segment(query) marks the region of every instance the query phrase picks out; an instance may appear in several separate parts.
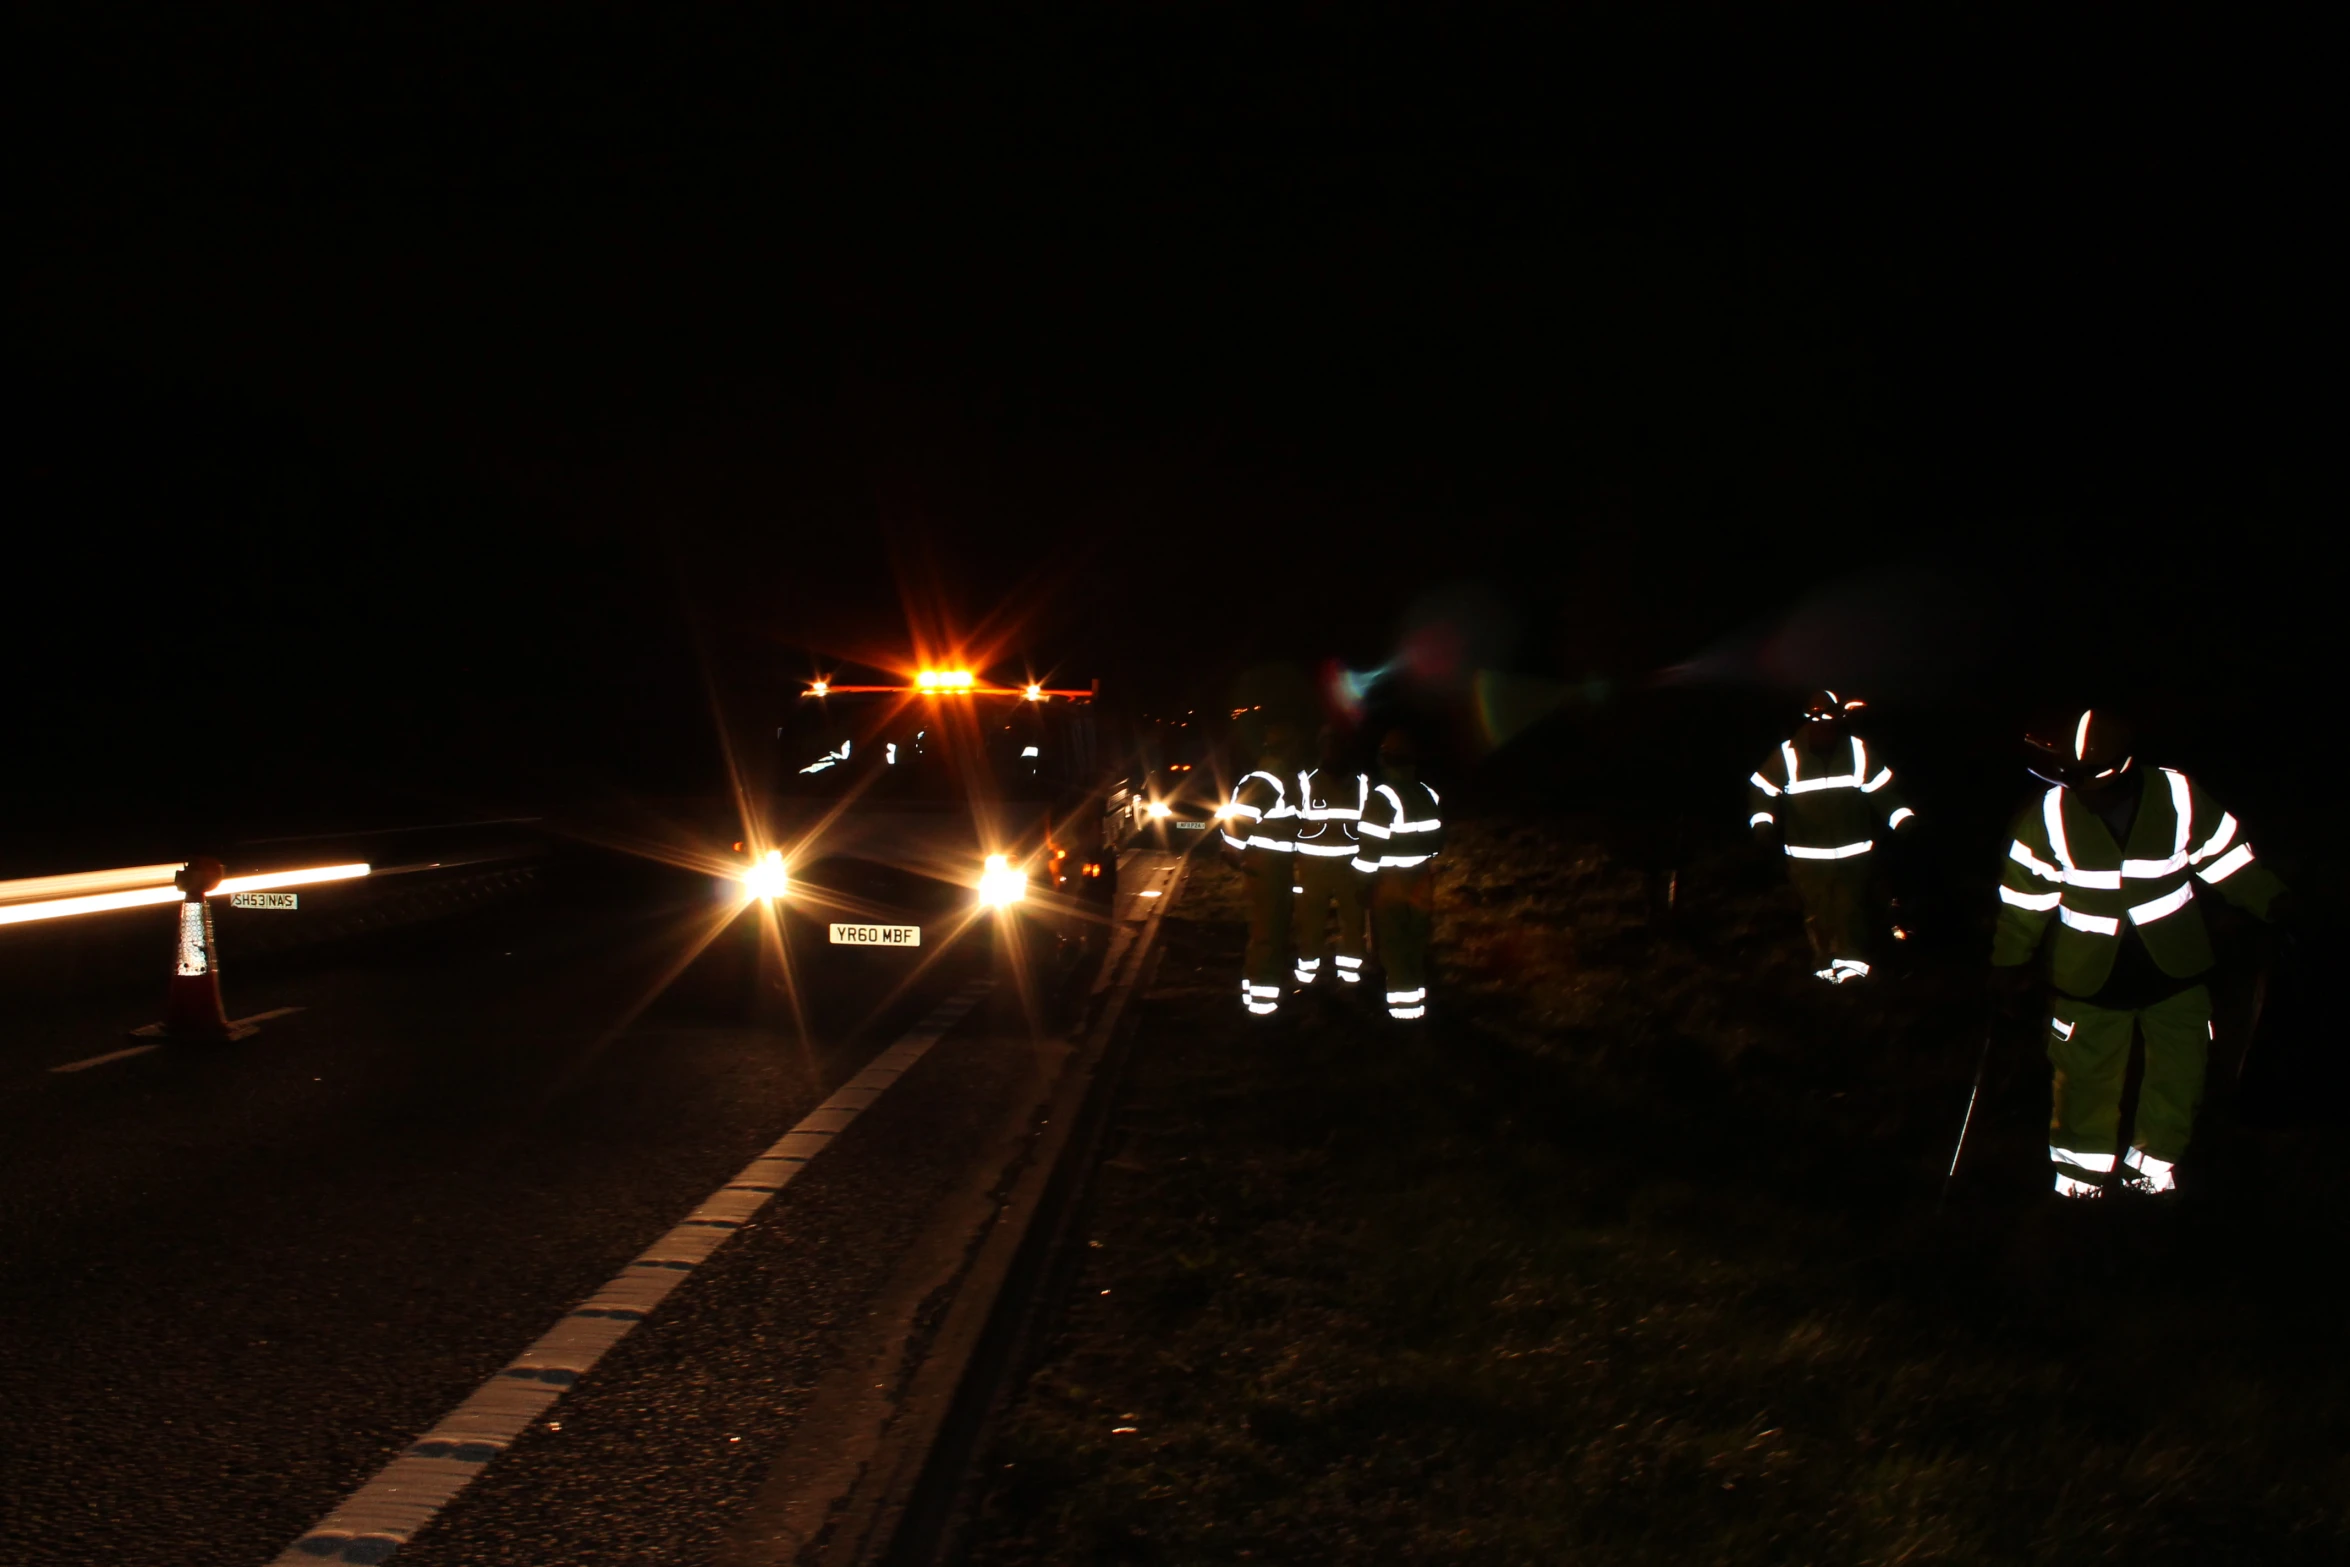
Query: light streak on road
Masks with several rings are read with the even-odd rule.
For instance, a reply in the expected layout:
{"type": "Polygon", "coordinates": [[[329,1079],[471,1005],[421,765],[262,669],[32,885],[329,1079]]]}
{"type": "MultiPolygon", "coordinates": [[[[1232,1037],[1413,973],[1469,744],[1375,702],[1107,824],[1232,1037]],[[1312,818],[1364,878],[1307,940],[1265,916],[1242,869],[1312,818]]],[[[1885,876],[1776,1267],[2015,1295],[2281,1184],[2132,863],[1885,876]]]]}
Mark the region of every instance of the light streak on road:
{"type": "Polygon", "coordinates": [[[364,863],[350,863],[225,878],[212,892],[213,896],[276,889],[364,877],[370,874],[371,866],[364,863]]]}
{"type": "MultiPolygon", "coordinates": [[[[27,879],[0,883],[0,925],[20,924],[178,902],[183,895],[174,882],[184,862],[27,879]]],[[[354,879],[369,875],[372,867],[362,862],[249,874],[225,879],[209,895],[220,896],[354,879]]]]}
{"type": "Polygon", "coordinates": [[[14,903],[169,885],[186,862],[170,863],[56,875],[0,882],[0,904],[14,903]]]}
{"type": "Polygon", "coordinates": [[[181,892],[167,882],[163,886],[139,888],[30,902],[0,905],[0,925],[19,924],[154,905],[175,903],[181,900],[181,892]]]}

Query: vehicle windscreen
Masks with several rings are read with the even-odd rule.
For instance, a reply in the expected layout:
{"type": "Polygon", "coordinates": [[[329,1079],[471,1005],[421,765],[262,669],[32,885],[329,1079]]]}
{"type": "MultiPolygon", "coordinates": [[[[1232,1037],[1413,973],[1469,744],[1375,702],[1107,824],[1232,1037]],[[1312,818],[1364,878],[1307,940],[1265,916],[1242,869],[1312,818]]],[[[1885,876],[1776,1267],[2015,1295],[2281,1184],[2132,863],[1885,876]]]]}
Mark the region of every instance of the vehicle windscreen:
{"type": "Polygon", "coordinates": [[[776,791],[787,798],[828,801],[852,798],[878,805],[945,806],[974,803],[1050,803],[1092,786],[1094,766],[1091,714],[1081,705],[974,696],[912,700],[887,697],[805,699],[777,730],[776,791]]]}

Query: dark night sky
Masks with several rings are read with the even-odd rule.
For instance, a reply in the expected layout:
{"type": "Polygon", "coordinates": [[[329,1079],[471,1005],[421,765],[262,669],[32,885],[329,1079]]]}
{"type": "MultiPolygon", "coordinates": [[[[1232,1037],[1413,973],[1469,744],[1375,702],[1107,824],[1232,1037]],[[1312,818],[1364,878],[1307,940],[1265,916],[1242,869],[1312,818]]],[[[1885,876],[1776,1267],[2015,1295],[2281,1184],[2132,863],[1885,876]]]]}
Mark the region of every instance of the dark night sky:
{"type": "Polygon", "coordinates": [[[2295,559],[2315,519],[2326,193],[2315,42],[2261,20],[2136,10],[2012,19],[1975,7],[1759,12],[1604,6],[1444,15],[1154,5],[922,24],[870,8],[390,8],[21,9],[19,352],[13,627],[22,756],[5,849],[30,865],[50,825],[146,821],[156,835],[356,809],[481,809],[569,787],[693,788],[713,774],[696,653],[728,692],[751,692],[796,647],[887,648],[909,582],[970,617],[1013,603],[1037,655],[1157,699],[1219,694],[1250,660],[1382,659],[1414,605],[1451,582],[1508,609],[1518,669],[1635,681],[1854,578],[1957,610],[1945,665],[1991,685],[2121,688],[2192,730],[2288,713],[2331,580],[2295,559]],[[196,748],[217,762],[166,806],[167,755],[196,748]]]}

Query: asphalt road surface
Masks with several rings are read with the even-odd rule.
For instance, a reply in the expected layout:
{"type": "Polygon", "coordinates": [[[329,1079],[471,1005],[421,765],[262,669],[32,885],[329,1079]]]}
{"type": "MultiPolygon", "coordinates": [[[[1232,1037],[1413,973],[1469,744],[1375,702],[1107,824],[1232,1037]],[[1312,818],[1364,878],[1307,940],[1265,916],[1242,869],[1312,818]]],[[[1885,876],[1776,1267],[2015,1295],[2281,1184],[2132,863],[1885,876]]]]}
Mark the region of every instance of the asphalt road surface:
{"type": "MultiPolygon", "coordinates": [[[[548,896],[356,944],[331,961],[241,976],[227,955],[231,1016],[278,1013],[240,1044],[127,1053],[161,993],[20,1009],[0,1035],[0,1375],[0,1535],[10,1561],[260,1565],[272,1561],[937,1007],[985,981],[948,970],[857,1026],[850,1007],[806,1035],[711,998],[705,968],[661,987],[710,905],[708,890],[669,883],[662,896],[548,896]]],[[[795,1419],[948,1199],[1000,1176],[1007,1138],[1034,1115],[1064,1050],[1020,1025],[1018,1007],[981,1002],[949,1030],[396,1557],[400,1563],[703,1562],[725,1549],[724,1532],[788,1452],[795,1419]]]]}

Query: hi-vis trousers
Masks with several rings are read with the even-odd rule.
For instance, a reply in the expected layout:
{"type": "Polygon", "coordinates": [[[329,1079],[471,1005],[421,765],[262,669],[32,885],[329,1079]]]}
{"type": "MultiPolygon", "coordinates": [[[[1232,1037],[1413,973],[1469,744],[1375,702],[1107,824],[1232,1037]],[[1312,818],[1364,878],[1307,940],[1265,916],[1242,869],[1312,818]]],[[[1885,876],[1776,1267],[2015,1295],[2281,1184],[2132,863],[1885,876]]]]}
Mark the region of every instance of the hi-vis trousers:
{"type": "Polygon", "coordinates": [[[1426,864],[1408,869],[1384,868],[1373,875],[1370,900],[1372,923],[1379,961],[1384,971],[1385,999],[1390,1016],[1403,1021],[1425,1017],[1427,1008],[1428,952],[1432,930],[1434,882],[1433,867],[1426,864]]]}
{"type": "Polygon", "coordinates": [[[2128,1170],[2160,1191],[2169,1188],[2170,1169],[2188,1147],[2203,1091],[2213,1023],[2209,988],[2199,984],[2141,1009],[2108,1009],[2058,993],[2053,1000],[2048,1053],[2054,1071],[2049,1151],[2058,1178],[2057,1189],[2072,1194],[2076,1186],[2100,1187],[2115,1168],[2121,1102],[2133,1028],[2145,1039],[2145,1065],[2134,1118],[2132,1148],[2122,1159],[2128,1170]]]}
{"type": "Polygon", "coordinates": [[[1345,856],[1316,856],[1300,853],[1294,868],[1297,888],[1294,930],[1296,945],[1296,979],[1300,985],[1315,985],[1327,970],[1334,970],[1338,983],[1350,985],[1360,982],[1366,946],[1361,874],[1353,868],[1351,851],[1345,856]]]}
{"type": "Polygon", "coordinates": [[[1789,878],[1804,906],[1805,927],[1819,976],[1836,982],[1867,976],[1870,967],[1874,930],[1873,853],[1842,860],[1787,859],[1789,878]]]}
{"type": "Polygon", "coordinates": [[[1292,854],[1252,847],[1243,857],[1243,867],[1249,910],[1249,931],[1241,989],[1245,1009],[1254,1016],[1273,1016],[1287,990],[1293,907],[1292,854]]]}

